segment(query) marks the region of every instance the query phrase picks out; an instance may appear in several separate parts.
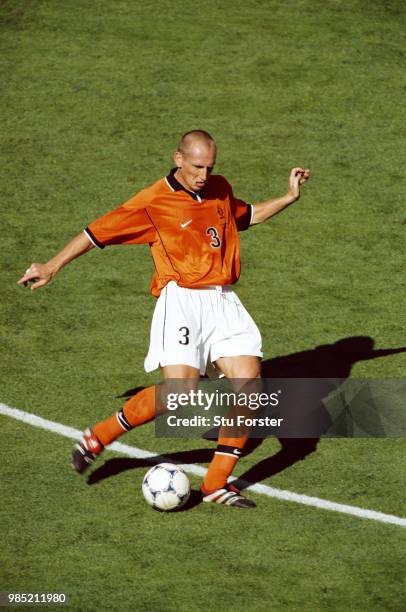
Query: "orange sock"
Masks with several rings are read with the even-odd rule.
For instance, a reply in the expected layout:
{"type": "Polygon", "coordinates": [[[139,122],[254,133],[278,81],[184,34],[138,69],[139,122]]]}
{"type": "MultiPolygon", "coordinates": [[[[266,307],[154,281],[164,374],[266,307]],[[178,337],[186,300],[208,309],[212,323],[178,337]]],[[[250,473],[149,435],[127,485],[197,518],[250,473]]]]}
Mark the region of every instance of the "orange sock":
{"type": "Polygon", "coordinates": [[[156,387],[152,386],[142,390],[127,401],[123,408],[123,412],[124,416],[132,428],[153,420],[156,415],[155,401],[156,387]]]}
{"type": "Polygon", "coordinates": [[[117,417],[118,413],[115,414],[93,426],[91,429],[101,443],[105,446],[109,444],[118,438],[122,434],[126,431],[121,425],[117,417]]]}
{"type": "Polygon", "coordinates": [[[224,487],[236,464],[248,437],[248,433],[246,436],[238,438],[231,438],[219,437],[218,441],[218,445],[213,458],[210,464],[202,486],[203,492],[207,494],[220,488],[224,487]]]}
{"type": "Polygon", "coordinates": [[[126,402],[121,410],[92,427],[92,431],[104,446],[109,444],[118,438],[119,436],[133,428],[154,419],[156,415],[155,404],[155,385],[140,391],[126,402]]]}

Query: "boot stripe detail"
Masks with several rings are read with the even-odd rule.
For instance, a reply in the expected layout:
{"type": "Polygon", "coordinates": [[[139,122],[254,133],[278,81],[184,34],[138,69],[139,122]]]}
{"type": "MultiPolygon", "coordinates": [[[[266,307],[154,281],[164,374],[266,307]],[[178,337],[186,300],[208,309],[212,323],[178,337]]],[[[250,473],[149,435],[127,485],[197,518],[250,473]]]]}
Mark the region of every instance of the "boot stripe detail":
{"type": "Polygon", "coordinates": [[[220,504],[228,505],[232,505],[239,499],[241,499],[241,496],[234,492],[226,489],[219,489],[203,498],[203,502],[214,502],[220,504]]]}
{"type": "Polygon", "coordinates": [[[226,489],[220,489],[215,491],[210,494],[206,495],[203,499],[203,501],[205,501],[209,502],[217,500],[217,498],[225,493],[226,493],[226,489]]]}
{"type": "Polygon", "coordinates": [[[231,498],[236,497],[236,494],[232,492],[227,491],[224,495],[220,496],[216,501],[216,503],[224,503],[228,505],[230,502],[231,504],[231,498]]]}

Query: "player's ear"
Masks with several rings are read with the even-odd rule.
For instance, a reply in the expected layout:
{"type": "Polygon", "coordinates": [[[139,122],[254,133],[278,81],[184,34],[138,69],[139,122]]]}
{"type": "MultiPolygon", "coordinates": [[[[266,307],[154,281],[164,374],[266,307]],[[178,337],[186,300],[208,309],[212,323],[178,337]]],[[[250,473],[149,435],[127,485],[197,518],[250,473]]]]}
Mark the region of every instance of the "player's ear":
{"type": "Polygon", "coordinates": [[[175,164],[177,168],[181,168],[182,166],[183,156],[181,152],[182,151],[176,150],[173,157],[175,164]]]}

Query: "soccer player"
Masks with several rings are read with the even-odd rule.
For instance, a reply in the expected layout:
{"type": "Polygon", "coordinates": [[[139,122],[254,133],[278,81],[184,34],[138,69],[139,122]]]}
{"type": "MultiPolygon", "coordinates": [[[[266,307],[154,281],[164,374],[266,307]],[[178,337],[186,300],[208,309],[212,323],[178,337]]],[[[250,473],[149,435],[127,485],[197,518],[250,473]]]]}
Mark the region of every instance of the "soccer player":
{"type": "MultiPolygon", "coordinates": [[[[224,177],[212,174],[216,159],[216,143],[205,130],[194,130],[183,135],[174,156],[175,166],[168,175],[138,193],[123,205],[93,221],[46,264],[32,263],[18,283],[26,285],[32,281],[31,289],[35,290],[49,283],[66,264],[95,247],[101,249],[110,244],[149,244],[155,265],[151,293],[158,298],[152,320],[149,350],[145,360],[145,370],[149,372],[160,367],[165,381],[183,379],[193,385],[205,371],[209,360],[228,378],[252,381],[260,377],[261,337],[256,325],[230,286],[237,282],[240,274],[240,249],[238,232],[265,221],[299,199],[301,186],[309,177],[309,171],[299,167],[291,169],[287,195],[251,205],[235,197],[230,185],[224,177]]],[[[86,430],[73,452],[73,465],[79,473],[84,472],[105,447],[125,432],[154,419],[158,412],[155,386],[140,391],[130,398],[117,413],[86,430]]],[[[245,508],[252,507],[256,504],[227,482],[247,440],[247,434],[231,439],[224,428],[220,430],[217,447],[201,488],[203,501],[245,508]]]]}

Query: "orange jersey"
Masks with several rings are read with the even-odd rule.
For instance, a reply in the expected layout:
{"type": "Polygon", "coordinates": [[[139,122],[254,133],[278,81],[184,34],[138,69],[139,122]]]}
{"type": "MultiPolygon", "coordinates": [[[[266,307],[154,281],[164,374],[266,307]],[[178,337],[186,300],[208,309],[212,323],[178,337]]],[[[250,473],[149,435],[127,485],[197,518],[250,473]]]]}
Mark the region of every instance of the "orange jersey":
{"type": "Polygon", "coordinates": [[[173,170],[170,174],[137,194],[121,206],[90,223],[85,231],[90,240],[100,248],[112,244],[134,244],[149,243],[155,266],[151,287],[152,294],[158,297],[163,287],[173,279],[180,287],[195,288],[211,285],[224,285],[236,283],[240,274],[240,248],[238,232],[249,228],[253,207],[234,197],[231,187],[223,176],[212,175],[200,193],[187,191],[176,179],[173,170]]]}

